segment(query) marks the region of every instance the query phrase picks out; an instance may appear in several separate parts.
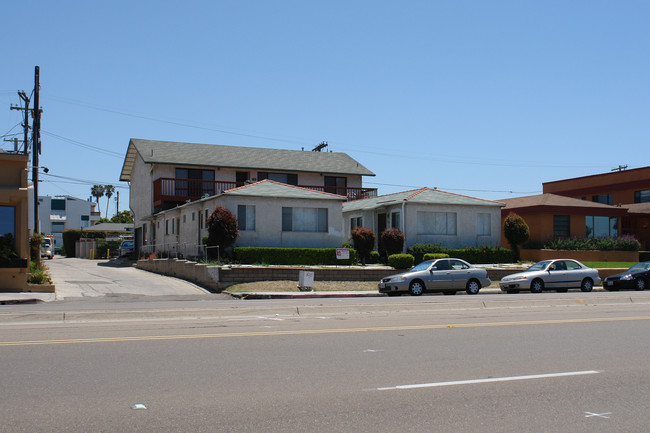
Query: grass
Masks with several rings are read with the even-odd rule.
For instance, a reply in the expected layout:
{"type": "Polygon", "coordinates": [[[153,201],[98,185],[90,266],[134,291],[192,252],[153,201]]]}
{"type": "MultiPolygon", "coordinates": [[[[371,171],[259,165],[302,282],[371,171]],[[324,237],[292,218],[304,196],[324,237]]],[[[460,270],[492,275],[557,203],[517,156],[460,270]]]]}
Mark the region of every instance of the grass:
{"type": "Polygon", "coordinates": [[[636,262],[595,262],[587,261],[582,263],[589,267],[594,268],[624,268],[626,269],[638,263],[636,262]]]}

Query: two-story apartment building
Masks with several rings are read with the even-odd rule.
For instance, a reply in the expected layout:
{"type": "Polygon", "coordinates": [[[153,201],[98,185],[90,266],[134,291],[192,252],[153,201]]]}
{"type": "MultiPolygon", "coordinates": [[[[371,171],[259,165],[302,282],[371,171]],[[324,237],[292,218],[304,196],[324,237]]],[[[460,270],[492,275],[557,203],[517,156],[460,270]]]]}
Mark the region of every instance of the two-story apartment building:
{"type": "Polygon", "coordinates": [[[62,234],[65,229],[82,229],[90,227],[99,221],[100,217],[100,213],[95,211],[96,203],[89,200],[80,199],[70,196],[39,196],[39,219],[40,231],[47,235],[53,235],[55,248],[58,249],[63,245],[63,239],[62,234]]]}
{"type": "Polygon", "coordinates": [[[650,166],[573,178],[543,183],[543,193],[552,194],[599,203],[616,207],[626,209],[618,222],[620,234],[632,234],[638,237],[642,244],[642,248],[650,248],[650,166]]]}
{"type": "Polygon", "coordinates": [[[375,176],[371,171],[345,153],[303,151],[189,143],[135,139],[130,139],[120,178],[130,184],[130,206],[134,216],[136,246],[147,244],[154,229],[152,222],[154,215],[187,203],[214,196],[244,185],[261,181],[266,179],[311,190],[340,195],[348,199],[355,199],[376,196],[376,189],[363,187],[362,176],[375,176]]]}

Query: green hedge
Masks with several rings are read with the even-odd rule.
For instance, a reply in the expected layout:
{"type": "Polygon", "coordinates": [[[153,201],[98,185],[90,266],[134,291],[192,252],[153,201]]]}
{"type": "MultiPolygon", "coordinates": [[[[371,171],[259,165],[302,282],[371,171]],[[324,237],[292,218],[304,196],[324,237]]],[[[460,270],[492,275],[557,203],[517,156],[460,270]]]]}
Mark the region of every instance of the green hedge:
{"type": "Polygon", "coordinates": [[[413,267],[414,263],[414,257],[410,254],[393,254],[388,257],[388,265],[396,269],[409,269],[413,267]]]}
{"type": "Polygon", "coordinates": [[[350,260],[338,260],[336,257],[336,248],[283,248],[261,247],[235,247],[234,252],[235,258],[238,262],[248,264],[287,265],[346,265],[358,263],[358,257],[355,249],[350,249],[350,260]]]}
{"type": "Polygon", "coordinates": [[[639,251],[639,261],[642,262],[646,261],[650,261],[650,251],[639,251]]]}
{"type": "Polygon", "coordinates": [[[625,235],[618,237],[596,238],[578,238],[558,239],[551,241],[544,245],[544,248],[558,250],[587,250],[610,251],[638,251],[641,245],[636,237],[629,235],[625,235]]]}
{"type": "Polygon", "coordinates": [[[504,248],[488,246],[469,247],[457,249],[447,248],[437,244],[420,243],[412,245],[407,252],[414,256],[415,263],[420,263],[431,254],[447,254],[447,257],[459,258],[471,263],[477,264],[496,263],[514,263],[514,255],[512,250],[504,248]]]}
{"type": "Polygon", "coordinates": [[[423,255],[423,261],[439,259],[444,258],[448,258],[450,257],[449,254],[443,253],[428,253],[423,255]]]}

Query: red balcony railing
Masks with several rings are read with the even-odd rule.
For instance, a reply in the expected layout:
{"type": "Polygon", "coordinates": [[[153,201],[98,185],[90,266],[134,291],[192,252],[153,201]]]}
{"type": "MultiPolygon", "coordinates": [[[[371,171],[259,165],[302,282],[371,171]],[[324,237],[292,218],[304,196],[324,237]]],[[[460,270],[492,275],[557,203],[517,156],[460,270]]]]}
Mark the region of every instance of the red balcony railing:
{"type": "MultiPolygon", "coordinates": [[[[183,203],[189,200],[194,201],[206,196],[216,195],[228,190],[244,185],[243,183],[235,182],[213,181],[189,179],[160,178],[153,181],[154,195],[154,206],[158,207],[166,204],[183,203]]],[[[311,186],[297,185],[303,188],[345,196],[350,201],[377,196],[377,189],[373,188],[357,188],[347,187],[311,186]]]]}

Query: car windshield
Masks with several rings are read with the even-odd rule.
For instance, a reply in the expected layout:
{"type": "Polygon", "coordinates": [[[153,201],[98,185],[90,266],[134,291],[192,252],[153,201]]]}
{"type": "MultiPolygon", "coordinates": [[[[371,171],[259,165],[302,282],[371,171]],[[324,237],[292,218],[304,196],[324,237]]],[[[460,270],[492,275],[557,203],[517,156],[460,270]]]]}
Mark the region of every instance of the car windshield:
{"type": "Polygon", "coordinates": [[[125,241],[122,243],[122,247],[132,247],[133,245],[133,241],[125,241]]]}
{"type": "Polygon", "coordinates": [[[628,269],[628,271],[633,272],[641,272],[650,269],[650,262],[643,262],[635,265],[628,269]]]}
{"type": "Polygon", "coordinates": [[[428,260],[430,261],[425,261],[420,263],[412,268],[410,271],[412,272],[421,271],[425,270],[429,268],[433,262],[432,260],[428,260]]]}
{"type": "Polygon", "coordinates": [[[525,271],[538,271],[546,269],[548,265],[553,261],[547,260],[545,261],[538,262],[534,264],[529,268],[525,271]]]}

